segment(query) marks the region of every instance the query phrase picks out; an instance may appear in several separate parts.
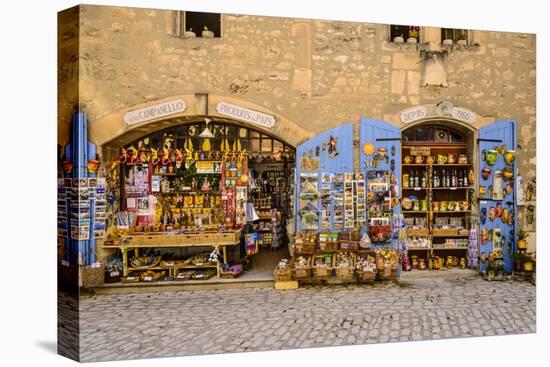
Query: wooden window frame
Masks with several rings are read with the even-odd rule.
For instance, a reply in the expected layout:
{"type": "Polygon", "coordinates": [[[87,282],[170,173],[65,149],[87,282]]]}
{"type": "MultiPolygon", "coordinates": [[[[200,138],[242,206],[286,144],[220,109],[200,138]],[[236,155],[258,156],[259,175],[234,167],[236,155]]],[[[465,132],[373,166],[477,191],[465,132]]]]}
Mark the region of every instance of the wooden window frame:
{"type": "MultiPolygon", "coordinates": [[[[201,12],[174,11],[173,10],[172,19],[172,33],[175,37],[184,38],[184,33],[187,29],[186,18],[186,13],[203,13],[201,12]]],[[[220,20],[220,27],[219,36],[214,36],[213,40],[214,39],[218,39],[223,37],[223,31],[224,25],[223,18],[223,14],[219,13],[211,13],[214,14],[219,14],[220,20]]],[[[201,34],[195,29],[196,38],[207,39],[202,37],[202,30],[200,30],[201,34]]]]}

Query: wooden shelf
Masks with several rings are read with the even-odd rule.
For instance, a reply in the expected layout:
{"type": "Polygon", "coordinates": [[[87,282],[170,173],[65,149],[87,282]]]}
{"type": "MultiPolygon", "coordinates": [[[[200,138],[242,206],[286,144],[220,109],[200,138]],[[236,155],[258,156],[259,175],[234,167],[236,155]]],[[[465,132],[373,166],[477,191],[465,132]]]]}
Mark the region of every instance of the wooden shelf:
{"type": "MultiPolygon", "coordinates": [[[[461,164],[455,163],[453,164],[431,164],[432,167],[465,167],[470,166],[472,165],[468,163],[466,164],[461,164]]],[[[403,163],[402,166],[405,167],[424,167],[429,166],[431,165],[426,163],[422,164],[418,164],[414,163],[407,164],[403,163]]]]}
{"type": "Polygon", "coordinates": [[[407,214],[416,213],[421,214],[425,214],[429,212],[427,211],[401,211],[401,213],[407,214]]]}
{"type": "Polygon", "coordinates": [[[432,250],[468,250],[468,248],[466,247],[452,247],[448,248],[438,247],[432,247],[432,250]]]}
{"type": "Polygon", "coordinates": [[[429,147],[432,148],[439,148],[443,149],[448,148],[467,148],[467,144],[463,143],[448,143],[444,144],[440,143],[436,143],[428,141],[424,142],[420,141],[415,141],[417,142],[408,142],[402,143],[402,148],[409,149],[414,147],[423,146],[429,147]]]}
{"type": "Polygon", "coordinates": [[[470,213],[471,211],[472,210],[462,211],[456,211],[452,210],[454,211],[433,211],[430,213],[437,214],[441,213],[443,214],[460,213],[470,213]]]}

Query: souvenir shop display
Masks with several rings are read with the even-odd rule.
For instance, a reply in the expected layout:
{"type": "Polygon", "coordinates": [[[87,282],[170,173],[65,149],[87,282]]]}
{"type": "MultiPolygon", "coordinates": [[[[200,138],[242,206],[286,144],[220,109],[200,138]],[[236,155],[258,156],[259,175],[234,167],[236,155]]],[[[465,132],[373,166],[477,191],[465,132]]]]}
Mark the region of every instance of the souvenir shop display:
{"type": "Polygon", "coordinates": [[[314,255],[313,259],[312,268],[312,275],[313,279],[320,280],[328,280],[332,276],[333,264],[333,255],[330,253],[323,253],[325,254],[314,255]]]}
{"type": "Polygon", "coordinates": [[[376,261],[376,257],[374,251],[373,252],[363,253],[359,253],[357,258],[355,270],[358,282],[361,283],[373,282],[376,278],[377,272],[376,261]]]}

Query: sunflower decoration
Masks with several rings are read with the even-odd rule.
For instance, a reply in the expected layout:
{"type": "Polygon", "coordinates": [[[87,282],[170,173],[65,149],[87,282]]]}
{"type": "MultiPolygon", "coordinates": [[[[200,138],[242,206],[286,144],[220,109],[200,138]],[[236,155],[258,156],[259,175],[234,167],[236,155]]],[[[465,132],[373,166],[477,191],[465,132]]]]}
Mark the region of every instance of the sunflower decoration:
{"type": "Polygon", "coordinates": [[[373,143],[366,143],[364,144],[363,145],[362,150],[365,155],[370,155],[374,154],[375,150],[375,147],[373,143]]]}

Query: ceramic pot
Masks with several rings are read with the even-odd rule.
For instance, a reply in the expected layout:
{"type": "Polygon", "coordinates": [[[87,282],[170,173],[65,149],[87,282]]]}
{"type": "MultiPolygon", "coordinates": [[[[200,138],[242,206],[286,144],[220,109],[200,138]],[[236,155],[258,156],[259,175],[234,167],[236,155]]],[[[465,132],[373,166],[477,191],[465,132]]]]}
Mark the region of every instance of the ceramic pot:
{"type": "Polygon", "coordinates": [[[415,200],[413,204],[413,210],[416,211],[420,211],[420,202],[419,200],[415,200]]]}
{"type": "Polygon", "coordinates": [[[422,200],[421,203],[421,210],[423,211],[427,211],[427,208],[428,204],[427,200],[422,200]]]}
{"type": "Polygon", "coordinates": [[[404,157],[404,163],[407,164],[411,164],[413,161],[413,157],[409,155],[408,155],[404,157]]]}
{"type": "Polygon", "coordinates": [[[525,272],[532,272],[534,269],[534,262],[530,261],[527,261],[523,263],[523,268],[525,272]]]}
{"type": "Polygon", "coordinates": [[[417,155],[415,158],[415,163],[418,164],[423,164],[424,162],[424,156],[417,155]]]}
{"type": "Polygon", "coordinates": [[[469,206],[469,202],[467,201],[462,201],[461,203],[460,201],[460,206],[462,211],[464,211],[468,210],[469,206]]]}
{"type": "Polygon", "coordinates": [[[435,201],[432,203],[432,207],[433,211],[439,211],[440,205],[441,204],[437,201],[435,201]]]}
{"type": "Polygon", "coordinates": [[[497,218],[500,218],[502,214],[502,205],[501,203],[497,203],[496,206],[495,210],[495,214],[497,218]]]}
{"type": "Polygon", "coordinates": [[[442,45],[448,46],[452,46],[453,44],[453,40],[451,39],[444,39],[442,43],[444,44],[442,45]]]}
{"type": "Polygon", "coordinates": [[[502,173],[502,178],[506,181],[508,181],[513,177],[514,173],[513,169],[510,167],[506,167],[502,170],[501,175],[502,173]]]}
{"type": "Polygon", "coordinates": [[[510,165],[512,165],[514,162],[516,158],[516,151],[514,150],[509,150],[505,152],[504,158],[505,162],[510,165]]]}
{"type": "Polygon", "coordinates": [[[507,223],[508,222],[509,216],[508,208],[504,208],[502,211],[501,215],[501,219],[503,223],[507,223]]]}
{"type": "Polygon", "coordinates": [[[491,172],[491,168],[488,167],[484,167],[481,174],[483,179],[486,180],[490,177],[491,172]]]}
{"type": "Polygon", "coordinates": [[[461,258],[459,264],[459,268],[461,269],[465,269],[466,267],[466,260],[465,258],[461,258]]]}
{"type": "Polygon", "coordinates": [[[448,256],[446,262],[446,266],[448,269],[452,269],[454,265],[453,261],[453,257],[452,256],[448,256]]]}
{"type": "Polygon", "coordinates": [[[424,259],[423,258],[419,258],[421,259],[418,259],[418,269],[421,270],[425,270],[426,268],[426,264],[424,259]]]}
{"type": "Polygon", "coordinates": [[[438,154],[437,159],[437,163],[439,164],[443,164],[447,163],[448,157],[444,155],[440,154],[438,154]]]}
{"type": "Polygon", "coordinates": [[[486,163],[492,166],[493,165],[496,163],[498,156],[498,152],[495,150],[488,150],[485,155],[485,159],[486,163]]]}
{"type": "Polygon", "coordinates": [[[496,211],[495,207],[490,207],[489,212],[489,220],[493,222],[496,217],[496,211]]]}
{"type": "Polygon", "coordinates": [[[456,154],[454,153],[448,153],[447,158],[447,163],[452,164],[456,163],[456,154]]]}
{"type": "Polygon", "coordinates": [[[511,193],[512,189],[512,186],[510,182],[508,182],[505,187],[505,192],[507,195],[511,193]]]}
{"type": "Polygon", "coordinates": [[[73,166],[72,162],[68,160],[67,160],[63,162],[63,169],[66,174],[70,174],[72,172],[73,166]]]}
{"type": "Polygon", "coordinates": [[[441,201],[440,204],[440,211],[447,211],[447,201],[441,201]]]}
{"type": "Polygon", "coordinates": [[[522,239],[517,241],[517,245],[519,250],[526,250],[527,248],[527,243],[525,239],[522,239]]]}
{"type": "Polygon", "coordinates": [[[447,205],[447,210],[450,211],[454,211],[455,209],[455,205],[457,204],[453,201],[449,201],[447,205]]]}
{"type": "Polygon", "coordinates": [[[386,156],[387,152],[386,148],[378,148],[378,159],[380,160],[384,160],[386,156]]]}
{"type": "Polygon", "coordinates": [[[426,163],[428,164],[432,164],[435,163],[435,157],[433,156],[428,156],[426,159],[426,163]]]}
{"type": "Polygon", "coordinates": [[[96,173],[100,165],[100,161],[98,160],[92,160],[92,159],[87,162],[87,167],[89,172],[92,173],[96,173]]]}
{"type": "Polygon", "coordinates": [[[404,38],[399,36],[398,37],[394,37],[393,42],[399,44],[405,43],[404,42],[404,38]]]}
{"type": "Polygon", "coordinates": [[[410,37],[407,39],[407,43],[410,44],[417,44],[418,40],[417,42],[417,38],[411,37],[410,37]]]}
{"type": "Polygon", "coordinates": [[[461,164],[467,164],[468,160],[467,156],[464,154],[460,154],[458,158],[458,163],[461,164]]]}
{"type": "Polygon", "coordinates": [[[481,197],[485,196],[486,189],[484,185],[480,185],[479,188],[479,196],[481,197]]]}
{"type": "Polygon", "coordinates": [[[403,174],[402,179],[402,184],[403,188],[409,188],[409,174],[403,174]]]}

